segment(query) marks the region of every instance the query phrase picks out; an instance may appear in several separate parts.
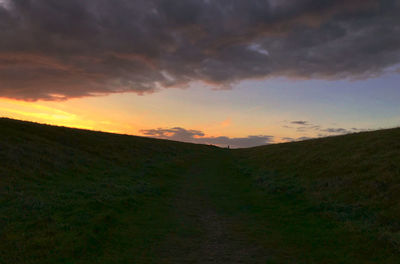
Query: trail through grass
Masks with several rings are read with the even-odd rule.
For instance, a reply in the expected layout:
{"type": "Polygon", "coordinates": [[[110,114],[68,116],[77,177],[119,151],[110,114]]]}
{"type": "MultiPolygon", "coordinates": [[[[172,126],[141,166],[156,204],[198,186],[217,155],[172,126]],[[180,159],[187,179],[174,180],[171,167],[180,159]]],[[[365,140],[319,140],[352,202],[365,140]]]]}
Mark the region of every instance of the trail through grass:
{"type": "Polygon", "coordinates": [[[397,263],[399,259],[398,255],[384,245],[377,242],[374,236],[349,229],[343,224],[314,211],[313,207],[301,193],[288,194],[278,194],[269,192],[259,186],[255,179],[242,171],[235,157],[227,151],[221,150],[210,154],[198,157],[192,168],[188,170],[180,191],[173,201],[174,209],[171,216],[177,224],[178,229],[168,235],[161,248],[160,263],[397,263]]]}
{"type": "Polygon", "coordinates": [[[398,211],[399,163],[400,146],[397,140],[400,130],[386,131],[313,141],[240,150],[229,150],[206,146],[47,126],[10,120],[0,120],[0,246],[0,263],[66,263],[133,263],[137,264],[158,263],[294,263],[299,264],[322,263],[400,263],[398,211]],[[374,152],[366,142],[373,144],[374,152]]]}

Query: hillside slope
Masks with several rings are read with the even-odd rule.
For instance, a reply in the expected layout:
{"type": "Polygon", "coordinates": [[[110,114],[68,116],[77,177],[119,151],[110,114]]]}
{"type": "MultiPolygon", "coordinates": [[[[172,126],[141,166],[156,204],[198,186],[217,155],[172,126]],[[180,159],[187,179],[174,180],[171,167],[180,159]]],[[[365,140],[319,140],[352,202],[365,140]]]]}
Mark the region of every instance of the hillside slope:
{"type": "Polygon", "coordinates": [[[208,146],[42,125],[0,118],[0,263],[400,263],[399,235],[400,129],[395,129],[293,143],[237,150],[229,150],[208,146]]]}
{"type": "Polygon", "coordinates": [[[126,257],[125,251],[138,256],[150,254],[142,249],[152,249],[145,241],[151,242],[157,234],[156,228],[163,225],[166,221],[164,215],[165,205],[158,203],[173,193],[177,179],[194,154],[211,150],[212,147],[161,140],[49,126],[0,118],[0,263],[89,263],[93,263],[100,259],[104,262],[126,257]],[[124,226],[130,222],[135,222],[135,230],[127,231],[124,226]],[[154,219],[148,219],[150,215],[154,215],[154,219]]]}
{"type": "Polygon", "coordinates": [[[400,252],[400,128],[384,130],[311,140],[300,142],[265,146],[239,150],[235,153],[242,162],[242,170],[248,173],[261,188],[268,192],[286,196],[298,196],[310,201],[315,212],[337,220],[347,225],[349,228],[375,234],[380,241],[400,252]]]}

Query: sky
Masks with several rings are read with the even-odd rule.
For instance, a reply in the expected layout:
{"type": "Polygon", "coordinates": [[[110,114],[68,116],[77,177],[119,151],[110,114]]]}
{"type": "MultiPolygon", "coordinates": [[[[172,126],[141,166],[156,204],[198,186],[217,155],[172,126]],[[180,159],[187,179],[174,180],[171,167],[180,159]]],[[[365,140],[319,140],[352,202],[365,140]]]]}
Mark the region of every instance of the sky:
{"type": "Polygon", "coordinates": [[[247,147],[400,126],[400,0],[262,0],[247,1],[227,0],[86,0],[0,0],[0,116],[64,126],[232,147],[247,147]]]}

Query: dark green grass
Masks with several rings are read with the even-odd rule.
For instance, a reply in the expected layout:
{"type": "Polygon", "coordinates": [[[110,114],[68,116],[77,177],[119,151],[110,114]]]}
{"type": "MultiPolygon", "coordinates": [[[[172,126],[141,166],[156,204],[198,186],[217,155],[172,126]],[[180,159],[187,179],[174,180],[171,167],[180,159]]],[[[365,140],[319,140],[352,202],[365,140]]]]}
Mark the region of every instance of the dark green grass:
{"type": "Polygon", "coordinates": [[[293,143],[238,150],[228,150],[207,146],[42,125],[0,118],[0,263],[400,263],[399,242],[400,129],[395,129],[293,143]]]}
{"type": "Polygon", "coordinates": [[[154,255],[151,251],[153,244],[164,234],[168,224],[168,205],[164,202],[174,191],[175,186],[187,163],[192,160],[194,153],[208,151],[211,147],[88,131],[46,126],[5,119],[1,119],[0,127],[0,263],[105,263],[134,263],[138,259],[145,259],[154,255]]]}
{"type": "Polygon", "coordinates": [[[291,196],[295,194],[307,200],[313,206],[309,210],[317,214],[336,220],[351,229],[375,235],[376,239],[399,252],[400,246],[400,129],[385,130],[347,135],[287,144],[281,144],[234,151],[238,159],[242,161],[242,170],[255,180],[257,184],[267,192],[277,195],[291,196]]]}

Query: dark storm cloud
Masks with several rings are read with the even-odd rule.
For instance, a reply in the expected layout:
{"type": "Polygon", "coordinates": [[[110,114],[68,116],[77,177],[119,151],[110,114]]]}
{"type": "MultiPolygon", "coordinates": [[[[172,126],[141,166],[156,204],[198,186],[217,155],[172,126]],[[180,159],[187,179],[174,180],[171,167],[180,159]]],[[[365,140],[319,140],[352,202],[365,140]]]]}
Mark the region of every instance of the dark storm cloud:
{"type": "Polygon", "coordinates": [[[229,146],[233,148],[241,148],[250,147],[268,144],[273,142],[274,136],[261,135],[244,137],[238,137],[234,138],[222,136],[218,137],[206,137],[202,131],[194,130],[188,130],[178,127],[166,129],[161,128],[155,129],[143,130],[140,132],[147,136],[179,141],[196,143],[217,145],[223,147],[229,146]]]}
{"type": "Polygon", "coordinates": [[[246,79],[282,76],[293,78],[317,78],[328,79],[370,77],[380,74],[386,68],[400,62],[400,5],[398,0],[262,0],[247,1],[227,0],[134,0],[1,0],[0,8],[0,96],[27,100],[44,99],[53,100],[101,94],[131,91],[139,93],[148,93],[162,88],[187,85],[190,81],[202,81],[221,87],[228,87],[233,83],[246,79]]]}

